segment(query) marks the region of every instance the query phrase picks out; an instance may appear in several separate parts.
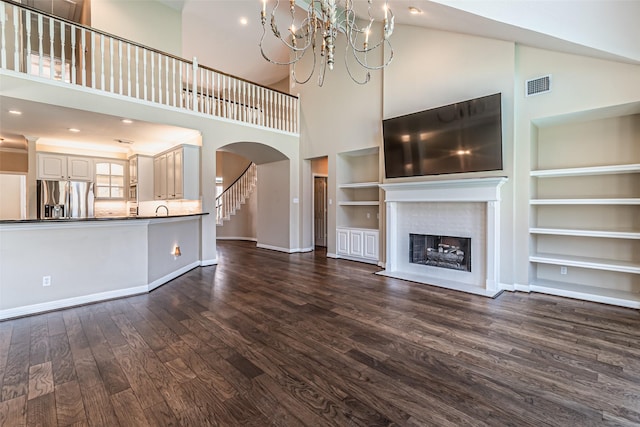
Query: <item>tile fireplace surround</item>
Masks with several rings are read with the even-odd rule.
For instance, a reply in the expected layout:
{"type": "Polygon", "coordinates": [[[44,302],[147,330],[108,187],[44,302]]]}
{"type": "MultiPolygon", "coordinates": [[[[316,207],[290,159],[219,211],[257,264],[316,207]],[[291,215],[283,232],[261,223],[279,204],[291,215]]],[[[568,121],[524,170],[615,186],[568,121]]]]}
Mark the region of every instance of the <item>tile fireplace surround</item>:
{"type": "Polygon", "coordinates": [[[386,260],[385,269],[377,274],[471,293],[484,296],[493,297],[500,293],[499,285],[500,259],[500,188],[508,179],[503,177],[381,184],[380,188],[385,189],[386,219],[386,260]],[[451,270],[425,265],[413,264],[409,262],[409,237],[410,233],[470,237],[472,242],[472,258],[471,272],[451,270]]]}

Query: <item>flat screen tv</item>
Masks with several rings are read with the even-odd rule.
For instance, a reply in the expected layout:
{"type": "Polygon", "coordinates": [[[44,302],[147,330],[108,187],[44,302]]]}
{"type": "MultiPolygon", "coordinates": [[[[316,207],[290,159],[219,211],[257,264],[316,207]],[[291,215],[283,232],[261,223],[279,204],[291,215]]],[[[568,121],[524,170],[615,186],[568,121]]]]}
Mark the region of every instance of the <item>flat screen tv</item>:
{"type": "Polygon", "coordinates": [[[501,93],[487,96],[393,118],[383,120],[384,157],[386,178],[393,178],[499,170],[503,169],[502,156],[501,93]]]}

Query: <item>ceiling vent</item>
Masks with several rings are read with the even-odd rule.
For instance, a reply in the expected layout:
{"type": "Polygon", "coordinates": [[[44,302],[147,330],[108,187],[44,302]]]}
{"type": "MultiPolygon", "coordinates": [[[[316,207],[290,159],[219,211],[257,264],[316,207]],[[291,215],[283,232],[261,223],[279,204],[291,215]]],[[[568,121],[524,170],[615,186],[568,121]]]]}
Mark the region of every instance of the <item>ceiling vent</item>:
{"type": "Polygon", "coordinates": [[[539,78],[531,79],[526,81],[526,97],[531,96],[549,92],[551,89],[551,75],[547,75],[539,78]]]}

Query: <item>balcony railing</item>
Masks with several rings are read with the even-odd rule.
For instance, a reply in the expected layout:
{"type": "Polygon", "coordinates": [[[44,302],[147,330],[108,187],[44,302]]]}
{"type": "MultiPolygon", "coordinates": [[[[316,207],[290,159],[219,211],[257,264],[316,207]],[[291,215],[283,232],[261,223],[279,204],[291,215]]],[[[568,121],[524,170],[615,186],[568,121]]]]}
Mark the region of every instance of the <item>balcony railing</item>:
{"type": "Polygon", "coordinates": [[[226,119],[233,120],[292,133],[299,133],[299,105],[298,98],[198,64],[196,59],[189,61],[103,32],[37,11],[12,2],[0,1],[0,67],[4,69],[146,101],[226,119]]]}

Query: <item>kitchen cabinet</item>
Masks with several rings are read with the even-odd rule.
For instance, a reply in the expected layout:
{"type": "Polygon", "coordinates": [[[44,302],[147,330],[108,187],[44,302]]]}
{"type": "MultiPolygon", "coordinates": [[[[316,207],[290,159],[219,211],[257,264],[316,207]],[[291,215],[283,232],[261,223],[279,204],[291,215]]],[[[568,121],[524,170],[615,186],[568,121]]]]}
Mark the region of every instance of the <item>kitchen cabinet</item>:
{"type": "Polygon", "coordinates": [[[199,186],[200,174],[200,150],[198,146],[184,145],[179,147],[157,155],[154,159],[154,200],[186,199],[196,200],[200,198],[199,186]]]}
{"type": "Polygon", "coordinates": [[[345,227],[337,227],[336,253],[338,257],[358,261],[377,264],[379,257],[379,234],[378,230],[370,229],[353,228],[345,227]]]}
{"type": "Polygon", "coordinates": [[[155,183],[154,178],[154,157],[137,154],[129,157],[129,201],[133,202],[150,201],[154,200],[154,187],[155,183]]]}
{"type": "Polygon", "coordinates": [[[94,159],[89,157],[75,156],[71,156],[63,154],[51,153],[37,153],[38,168],[37,173],[38,179],[49,180],[60,180],[89,181],[93,181],[94,165],[94,159]]]}

